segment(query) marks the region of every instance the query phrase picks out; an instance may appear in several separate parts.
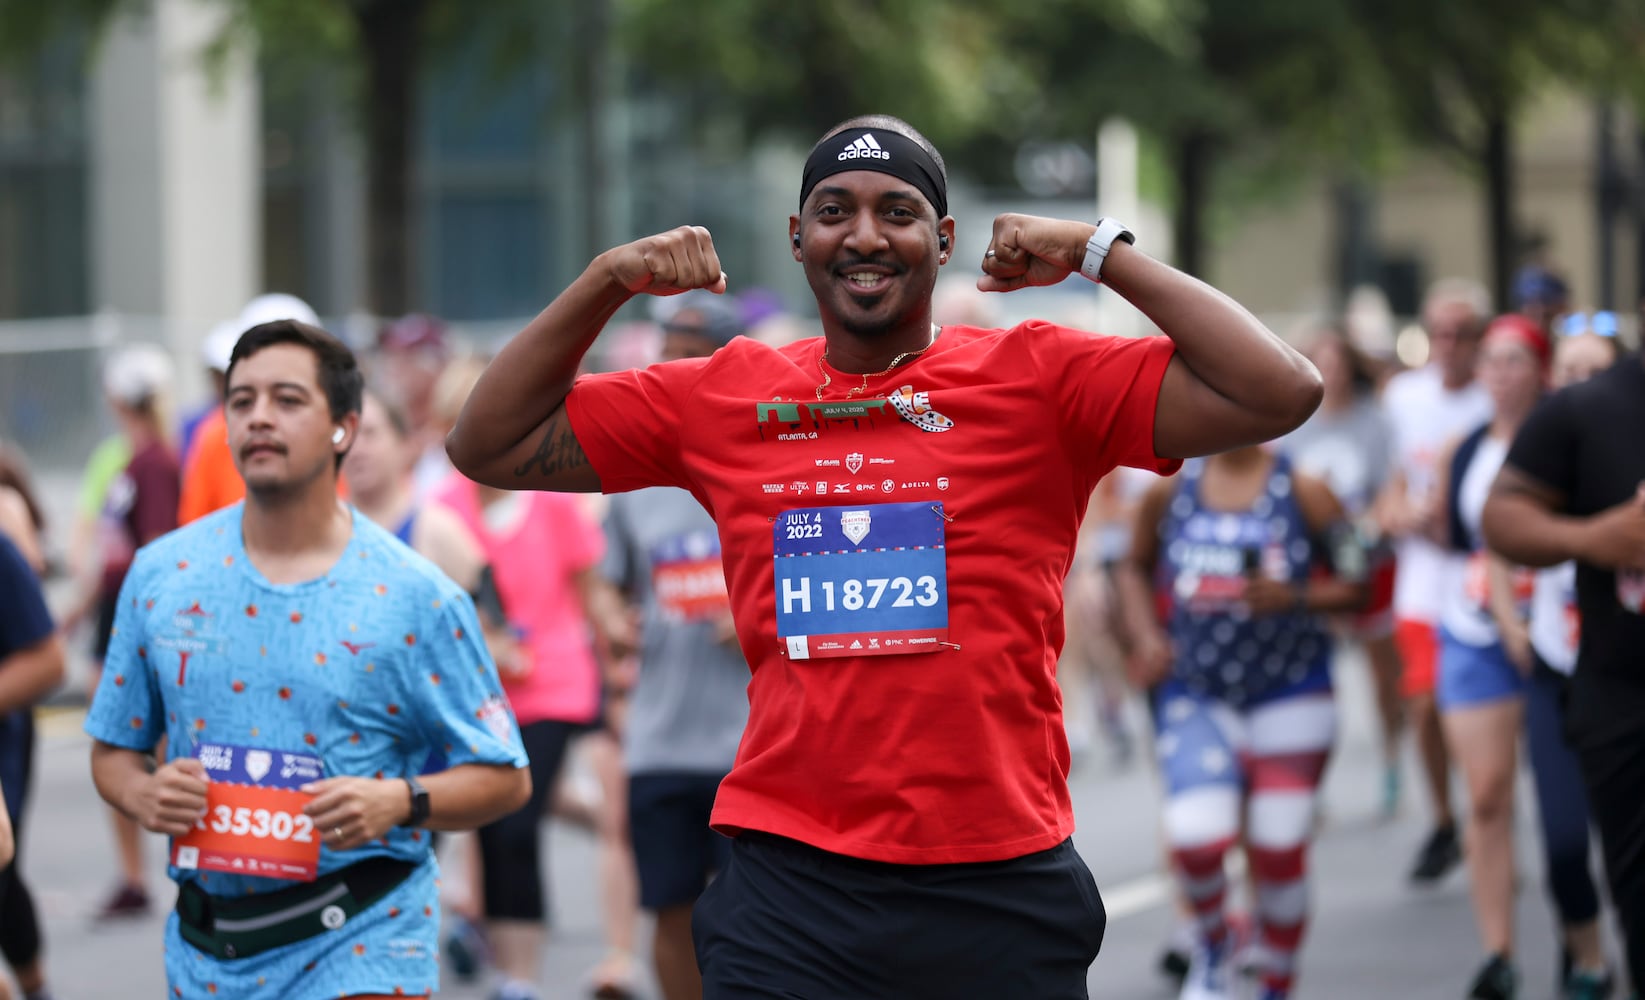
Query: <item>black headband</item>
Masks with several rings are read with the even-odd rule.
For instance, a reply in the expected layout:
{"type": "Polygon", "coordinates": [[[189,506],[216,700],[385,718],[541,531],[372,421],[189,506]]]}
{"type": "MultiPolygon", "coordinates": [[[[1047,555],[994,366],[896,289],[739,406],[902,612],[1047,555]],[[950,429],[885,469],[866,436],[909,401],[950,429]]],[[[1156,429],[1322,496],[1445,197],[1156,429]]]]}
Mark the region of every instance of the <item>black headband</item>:
{"type": "Polygon", "coordinates": [[[939,220],[948,214],[945,179],[935,160],[916,142],[898,133],[877,129],[859,128],[844,131],[827,139],[812,152],[804,167],[800,200],[801,212],[807,198],[816,185],[827,176],[847,171],[866,170],[884,173],[908,182],[923,194],[935,209],[939,220]]]}

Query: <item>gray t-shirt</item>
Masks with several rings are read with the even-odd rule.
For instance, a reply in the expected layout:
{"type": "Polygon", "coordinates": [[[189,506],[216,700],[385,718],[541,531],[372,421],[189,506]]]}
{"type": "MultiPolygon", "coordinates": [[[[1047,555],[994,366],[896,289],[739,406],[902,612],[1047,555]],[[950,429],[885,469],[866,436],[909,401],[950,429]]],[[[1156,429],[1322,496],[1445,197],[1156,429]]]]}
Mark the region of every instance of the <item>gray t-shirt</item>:
{"type": "Polygon", "coordinates": [[[1298,470],[1325,481],[1351,517],[1365,513],[1391,473],[1392,435],[1385,415],[1375,401],[1366,396],[1338,415],[1321,409],[1303,425],[1279,441],[1279,447],[1290,456],[1298,470]]]}
{"type": "Polygon", "coordinates": [[[601,572],[641,608],[643,620],[640,674],[632,696],[624,739],[626,764],[630,773],[684,772],[724,774],[730,770],[748,715],[749,668],[735,642],[719,642],[720,621],[729,617],[717,529],[712,519],[688,492],[673,488],[652,488],[611,497],[605,527],[608,546],[601,572]]]}

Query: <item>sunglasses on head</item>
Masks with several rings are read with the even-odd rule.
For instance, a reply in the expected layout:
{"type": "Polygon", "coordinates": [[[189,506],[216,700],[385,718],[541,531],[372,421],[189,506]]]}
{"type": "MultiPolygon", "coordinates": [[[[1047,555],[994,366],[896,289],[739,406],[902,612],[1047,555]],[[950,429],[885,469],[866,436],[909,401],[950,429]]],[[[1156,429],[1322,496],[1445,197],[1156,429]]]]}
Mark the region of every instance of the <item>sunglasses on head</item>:
{"type": "Polygon", "coordinates": [[[1571,336],[1589,333],[1603,337],[1615,337],[1618,333],[1618,319],[1615,313],[1610,311],[1596,311],[1590,314],[1577,312],[1567,315],[1562,322],[1560,331],[1562,335],[1571,336]]]}

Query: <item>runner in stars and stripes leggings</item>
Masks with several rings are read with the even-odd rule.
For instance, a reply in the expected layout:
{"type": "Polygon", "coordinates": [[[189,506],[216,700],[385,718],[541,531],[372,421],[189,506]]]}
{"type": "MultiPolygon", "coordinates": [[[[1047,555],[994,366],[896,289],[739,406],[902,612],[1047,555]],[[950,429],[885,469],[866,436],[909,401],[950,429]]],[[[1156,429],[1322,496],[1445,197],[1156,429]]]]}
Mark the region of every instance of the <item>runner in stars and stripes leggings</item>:
{"type": "Polygon", "coordinates": [[[1138,681],[1152,682],[1157,751],[1166,788],[1164,828],[1181,891],[1194,912],[1199,941],[1183,997],[1227,996],[1233,974],[1225,906],[1227,850],[1241,841],[1250,864],[1261,965],[1261,996],[1268,1000],[1289,997],[1308,910],[1306,851],[1314,823],[1317,791],[1335,737],[1336,713],[1329,672],[1331,645],[1320,612],[1349,609],[1364,601],[1364,548],[1343,523],[1341,507],[1321,482],[1292,473],[1288,460],[1254,447],[1187,464],[1176,480],[1158,483],[1140,510],[1126,595],[1128,625],[1139,640],[1138,681]]]}

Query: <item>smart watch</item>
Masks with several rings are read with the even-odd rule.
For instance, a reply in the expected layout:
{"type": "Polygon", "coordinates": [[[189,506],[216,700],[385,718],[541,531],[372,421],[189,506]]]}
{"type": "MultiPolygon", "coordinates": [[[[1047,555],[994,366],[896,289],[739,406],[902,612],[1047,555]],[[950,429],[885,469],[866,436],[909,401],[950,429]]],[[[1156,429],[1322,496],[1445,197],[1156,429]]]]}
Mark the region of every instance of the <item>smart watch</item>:
{"type": "Polygon", "coordinates": [[[1093,282],[1100,282],[1102,266],[1115,240],[1120,240],[1128,244],[1135,244],[1135,236],[1125,225],[1110,217],[1104,217],[1099,222],[1095,231],[1088,241],[1085,256],[1080,268],[1081,274],[1093,282]]]}
{"type": "Polygon", "coordinates": [[[404,825],[412,827],[421,827],[429,817],[431,808],[429,794],[426,788],[414,777],[407,776],[402,778],[410,791],[411,799],[411,805],[410,816],[404,825]]]}

